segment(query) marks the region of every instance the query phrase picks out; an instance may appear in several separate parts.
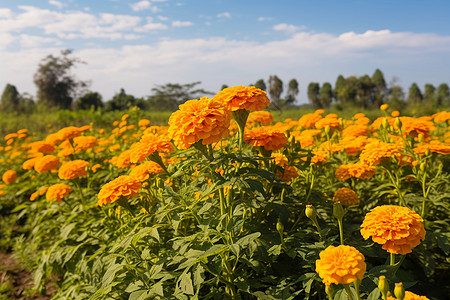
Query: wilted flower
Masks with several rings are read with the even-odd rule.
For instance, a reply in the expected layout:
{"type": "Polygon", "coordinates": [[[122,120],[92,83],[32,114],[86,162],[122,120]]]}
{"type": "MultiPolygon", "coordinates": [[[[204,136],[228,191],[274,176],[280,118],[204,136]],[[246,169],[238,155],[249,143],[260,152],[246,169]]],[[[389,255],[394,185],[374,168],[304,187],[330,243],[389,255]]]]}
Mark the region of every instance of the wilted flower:
{"type": "Polygon", "coordinates": [[[357,279],[362,280],[366,269],[365,259],[363,254],[362,254],[355,248],[351,246],[341,245],[336,247],[330,246],[319,253],[320,259],[316,261],[316,271],[323,280],[325,285],[336,284],[349,284],[357,280],[357,279]]]}
{"type": "Polygon", "coordinates": [[[271,104],[265,92],[253,86],[248,87],[242,85],[226,88],[219,92],[213,99],[220,102],[224,104],[227,110],[231,111],[235,111],[240,109],[244,109],[248,111],[259,111],[265,108],[271,104]]]}
{"type": "Polygon", "coordinates": [[[97,205],[101,206],[118,200],[122,197],[128,198],[138,196],[138,191],[141,187],[141,183],[137,179],[127,175],[123,175],[104,185],[101,189],[98,195],[98,199],[97,205]]]}
{"type": "Polygon", "coordinates": [[[365,218],[361,226],[361,233],[365,240],[371,237],[374,242],[383,245],[382,248],[390,253],[399,254],[406,254],[412,252],[412,248],[420,244],[421,240],[425,239],[425,231],[422,218],[415,212],[406,207],[391,205],[384,205],[376,207],[366,214],[365,218]]]}
{"type": "Polygon", "coordinates": [[[46,195],[46,199],[49,201],[55,200],[56,198],[56,203],[60,203],[62,200],[62,198],[67,197],[72,189],[71,187],[63,183],[59,183],[51,186],[47,189],[46,195]]]}

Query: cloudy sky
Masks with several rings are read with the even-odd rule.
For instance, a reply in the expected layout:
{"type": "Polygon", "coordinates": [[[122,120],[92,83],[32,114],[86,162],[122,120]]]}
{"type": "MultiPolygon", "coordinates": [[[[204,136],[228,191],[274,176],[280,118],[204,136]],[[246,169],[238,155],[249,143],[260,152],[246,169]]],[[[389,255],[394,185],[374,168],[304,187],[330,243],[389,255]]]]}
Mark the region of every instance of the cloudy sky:
{"type": "Polygon", "coordinates": [[[296,78],[300,85],[300,103],[306,102],[306,87],[311,82],[335,82],[338,75],[372,75],[376,68],[382,70],[388,83],[395,76],[406,91],[411,83],[415,82],[423,89],[424,83],[438,84],[450,81],[450,0],[381,0],[377,1],[349,0],[308,1],[298,0],[147,0],[139,1],[117,0],[9,0],[0,0],[0,91],[8,83],[15,85],[21,93],[27,92],[34,95],[36,91],[32,78],[40,61],[49,54],[58,55],[62,49],[73,49],[73,55],[87,63],[77,67],[73,72],[79,79],[92,81],[91,90],[100,92],[106,101],[123,88],[129,93],[139,97],[151,94],[151,90],[156,84],[202,82],[201,88],[217,93],[222,85],[247,85],[275,74],[287,84],[290,79],[296,78]]]}

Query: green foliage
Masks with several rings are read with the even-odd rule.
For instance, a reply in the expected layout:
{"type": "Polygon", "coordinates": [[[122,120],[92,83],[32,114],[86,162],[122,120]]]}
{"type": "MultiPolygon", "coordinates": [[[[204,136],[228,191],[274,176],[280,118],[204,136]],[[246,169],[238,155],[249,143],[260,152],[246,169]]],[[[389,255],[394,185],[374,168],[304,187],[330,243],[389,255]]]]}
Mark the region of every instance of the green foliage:
{"type": "Polygon", "coordinates": [[[103,108],[102,96],[99,93],[95,92],[89,92],[76,100],[74,104],[74,109],[77,110],[86,110],[93,109],[95,110],[99,108],[103,108]]]}

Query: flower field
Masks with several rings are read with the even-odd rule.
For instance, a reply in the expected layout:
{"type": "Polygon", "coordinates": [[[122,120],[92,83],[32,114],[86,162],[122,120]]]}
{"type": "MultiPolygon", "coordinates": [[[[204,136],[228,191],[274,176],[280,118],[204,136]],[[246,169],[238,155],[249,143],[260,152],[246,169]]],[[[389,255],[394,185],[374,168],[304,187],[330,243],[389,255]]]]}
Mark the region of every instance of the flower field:
{"type": "Polygon", "coordinates": [[[236,86],[222,90],[215,97],[188,101],[172,114],[166,126],[155,126],[132,110],[115,121],[111,131],[91,125],[61,128],[40,139],[33,138],[32,127],[5,135],[0,147],[0,210],[3,224],[14,224],[15,234],[2,227],[2,246],[10,250],[33,270],[35,290],[42,292],[51,277],[58,287],[52,299],[403,299],[449,299],[450,254],[449,227],[450,112],[442,111],[431,116],[416,118],[404,116],[383,104],[384,117],[371,120],[360,112],[348,120],[321,110],[276,123],[270,112],[264,110],[270,103],[266,93],[253,87],[236,86]]]}

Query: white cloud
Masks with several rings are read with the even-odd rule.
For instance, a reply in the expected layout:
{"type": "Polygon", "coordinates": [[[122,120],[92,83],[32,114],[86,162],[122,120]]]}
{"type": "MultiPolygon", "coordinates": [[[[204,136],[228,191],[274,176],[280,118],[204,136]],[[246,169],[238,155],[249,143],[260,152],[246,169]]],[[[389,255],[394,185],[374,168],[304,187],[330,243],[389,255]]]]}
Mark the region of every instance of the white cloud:
{"type": "Polygon", "coordinates": [[[13,17],[13,14],[11,10],[7,8],[0,8],[0,19],[9,19],[13,17]]]}
{"type": "Polygon", "coordinates": [[[158,19],[162,21],[166,21],[170,18],[163,16],[159,15],[158,18],[158,19]]]}
{"type": "Polygon", "coordinates": [[[8,33],[4,33],[0,32],[0,50],[5,48],[13,43],[15,40],[14,36],[8,33]]]}
{"type": "Polygon", "coordinates": [[[139,32],[145,32],[155,30],[164,30],[168,28],[168,26],[162,23],[154,23],[152,17],[148,17],[146,18],[147,22],[146,24],[140,27],[134,29],[134,31],[139,32]]]}
{"type": "Polygon", "coordinates": [[[273,19],[270,17],[258,17],[257,20],[261,22],[262,21],[269,21],[273,19]]]}
{"type": "Polygon", "coordinates": [[[221,18],[231,18],[231,16],[229,12],[224,12],[216,15],[218,16],[216,17],[221,18]]]}
{"type": "Polygon", "coordinates": [[[192,26],[193,24],[192,22],[188,21],[180,21],[176,20],[178,21],[173,21],[172,24],[173,27],[185,27],[192,26]]]}
{"type": "Polygon", "coordinates": [[[20,45],[24,48],[34,48],[45,45],[46,44],[61,45],[61,43],[58,39],[42,37],[43,36],[38,36],[23,34],[22,33],[19,37],[20,41],[20,45]]]}
{"type": "MultiPolygon", "coordinates": [[[[155,13],[159,12],[160,10],[158,7],[154,6],[152,6],[150,1],[148,1],[144,0],[139,2],[131,4],[130,5],[130,6],[134,12],[135,11],[149,10],[155,13]]],[[[162,2],[163,1],[158,1],[160,2],[162,2]]],[[[153,1],[156,2],[158,2],[157,1],[153,1]]]]}
{"type": "Polygon", "coordinates": [[[59,9],[62,9],[64,6],[64,4],[58,1],[54,0],[52,0],[48,1],[49,4],[55,6],[59,9]]]}
{"type": "Polygon", "coordinates": [[[284,31],[284,32],[292,34],[298,31],[307,28],[304,26],[297,26],[290,24],[282,23],[273,26],[273,29],[277,31],[284,31]]]}

